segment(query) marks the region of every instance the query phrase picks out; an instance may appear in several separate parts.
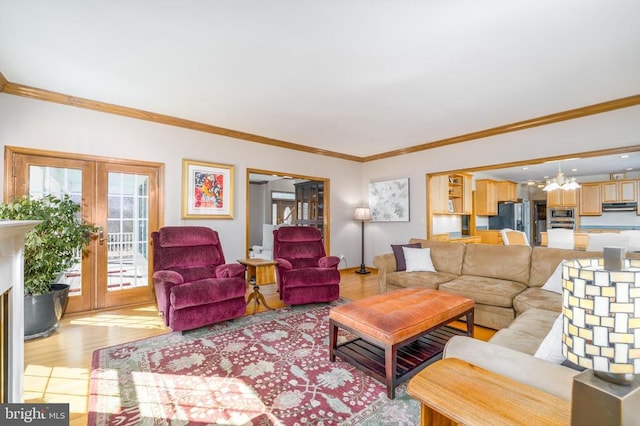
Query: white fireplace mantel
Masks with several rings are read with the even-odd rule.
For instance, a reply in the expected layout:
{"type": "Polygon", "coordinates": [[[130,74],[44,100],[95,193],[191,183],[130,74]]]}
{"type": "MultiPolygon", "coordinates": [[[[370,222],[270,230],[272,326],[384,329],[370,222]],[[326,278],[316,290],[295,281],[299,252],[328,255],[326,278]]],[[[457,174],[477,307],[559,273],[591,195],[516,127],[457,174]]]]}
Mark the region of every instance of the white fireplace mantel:
{"type": "Polygon", "coordinates": [[[8,347],[5,361],[8,365],[7,374],[7,392],[4,403],[23,403],[24,348],[24,268],[23,263],[24,235],[41,222],[39,221],[0,221],[0,295],[11,290],[8,310],[9,314],[7,343],[8,347]]]}

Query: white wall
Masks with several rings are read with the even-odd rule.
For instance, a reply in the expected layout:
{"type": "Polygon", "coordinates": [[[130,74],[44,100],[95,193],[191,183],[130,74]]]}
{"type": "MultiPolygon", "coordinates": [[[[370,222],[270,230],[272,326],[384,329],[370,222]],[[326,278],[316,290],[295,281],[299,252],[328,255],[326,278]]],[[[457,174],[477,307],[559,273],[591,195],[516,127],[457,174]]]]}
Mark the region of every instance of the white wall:
{"type": "MultiPolygon", "coordinates": [[[[209,226],[219,232],[227,261],[232,261],[245,256],[246,226],[246,168],[254,168],[285,172],[302,175],[330,178],[331,194],[330,229],[331,254],[344,254],[352,266],[360,256],[360,227],[352,218],[354,208],[366,201],[361,186],[361,167],[354,162],[263,145],[185,129],[14,96],[0,93],[0,143],[3,147],[7,145],[118,158],[165,163],[165,225],[182,225],[189,224],[209,226]],[[181,220],[181,163],[184,158],[235,165],[234,216],[233,220],[181,220]]],[[[0,178],[5,175],[3,169],[0,178]]]]}
{"type": "MultiPolygon", "coordinates": [[[[389,244],[407,242],[410,237],[425,238],[427,234],[426,225],[426,174],[491,165],[524,160],[571,154],[608,148],[631,146],[640,144],[640,106],[628,108],[540,127],[509,133],[382,160],[363,163],[362,188],[365,199],[369,181],[385,178],[410,177],[410,223],[368,223],[366,238],[366,261],[369,265],[372,255],[391,252],[389,244]]],[[[415,145],[430,141],[414,141],[415,145]]],[[[505,124],[497,121],[496,125],[505,124]]]]}
{"type": "MultiPolygon", "coordinates": [[[[253,168],[330,178],[331,196],[330,226],[331,254],[344,254],[350,267],[360,265],[360,224],[352,219],[355,207],[368,204],[368,185],[370,181],[406,177],[410,178],[410,221],[394,223],[369,223],[365,225],[365,263],[370,266],[374,255],[390,252],[390,243],[406,242],[410,237],[426,237],[426,174],[593,150],[636,145],[640,144],[640,106],[632,107],[555,124],[361,164],[349,161],[267,146],[194,131],[8,95],[0,92],[0,144],[130,159],[160,162],[165,164],[165,225],[202,224],[220,231],[226,257],[230,260],[245,256],[245,232],[246,168],[253,168]],[[235,165],[235,215],[233,220],[180,220],[181,161],[184,157],[235,165]]],[[[427,139],[407,142],[413,144],[425,143],[427,139]]],[[[504,124],[497,119],[496,125],[504,124]]]]}

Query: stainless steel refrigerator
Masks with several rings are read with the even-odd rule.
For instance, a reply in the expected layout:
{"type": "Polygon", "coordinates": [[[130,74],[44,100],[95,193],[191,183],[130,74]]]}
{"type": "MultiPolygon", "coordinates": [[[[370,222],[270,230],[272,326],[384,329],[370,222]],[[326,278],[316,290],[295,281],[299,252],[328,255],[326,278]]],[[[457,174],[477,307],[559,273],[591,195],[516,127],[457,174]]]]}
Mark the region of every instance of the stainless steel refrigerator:
{"type": "Polygon", "coordinates": [[[489,216],[489,229],[496,230],[507,228],[525,232],[529,238],[529,218],[530,214],[529,210],[528,201],[522,202],[500,202],[498,205],[498,216],[489,216]]]}

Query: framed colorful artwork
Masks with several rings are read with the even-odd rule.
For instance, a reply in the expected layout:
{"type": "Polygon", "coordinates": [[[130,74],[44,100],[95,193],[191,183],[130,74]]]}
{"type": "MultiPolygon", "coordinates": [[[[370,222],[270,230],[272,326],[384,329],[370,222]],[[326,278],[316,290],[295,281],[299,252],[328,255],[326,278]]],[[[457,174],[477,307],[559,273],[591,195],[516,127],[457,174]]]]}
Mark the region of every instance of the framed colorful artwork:
{"type": "Polygon", "coordinates": [[[182,219],[233,219],[233,203],[234,167],[230,165],[212,163],[183,159],[182,170],[183,174],[182,187],[182,219]]]}

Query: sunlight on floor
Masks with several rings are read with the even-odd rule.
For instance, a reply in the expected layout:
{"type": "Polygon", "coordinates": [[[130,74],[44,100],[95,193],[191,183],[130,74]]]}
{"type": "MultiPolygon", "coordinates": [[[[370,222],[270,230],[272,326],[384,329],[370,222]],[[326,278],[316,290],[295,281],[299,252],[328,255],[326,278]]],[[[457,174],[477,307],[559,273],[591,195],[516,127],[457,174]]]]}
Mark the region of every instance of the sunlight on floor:
{"type": "Polygon", "coordinates": [[[70,320],[70,324],[75,325],[85,325],[107,327],[125,327],[134,328],[157,329],[164,329],[165,327],[162,317],[158,316],[153,317],[147,316],[115,315],[113,314],[99,314],[70,320]]]}
{"type": "Polygon", "coordinates": [[[70,403],[70,413],[87,413],[89,377],[89,370],[80,368],[51,367],[36,365],[29,365],[25,367],[24,382],[24,398],[25,402],[36,403],[70,403]]]}

